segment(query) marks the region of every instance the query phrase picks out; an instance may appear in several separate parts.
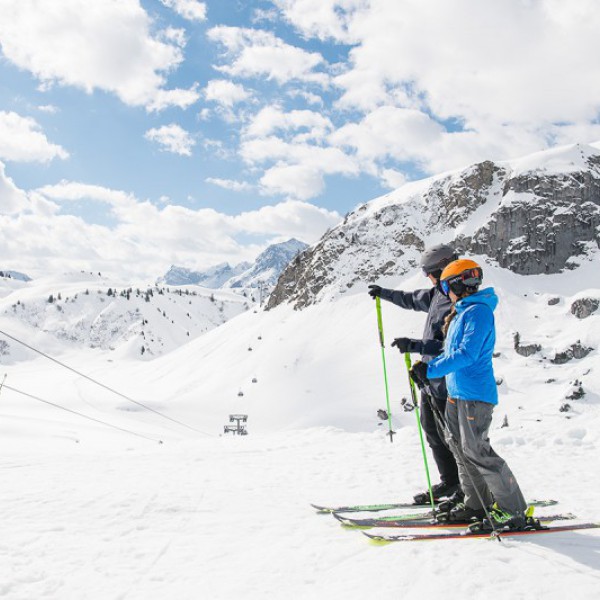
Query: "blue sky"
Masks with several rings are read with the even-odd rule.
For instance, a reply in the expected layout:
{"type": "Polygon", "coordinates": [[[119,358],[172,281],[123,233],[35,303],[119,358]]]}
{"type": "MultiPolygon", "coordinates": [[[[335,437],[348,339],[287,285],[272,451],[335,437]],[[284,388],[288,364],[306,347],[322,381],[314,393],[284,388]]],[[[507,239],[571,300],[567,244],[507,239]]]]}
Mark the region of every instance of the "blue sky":
{"type": "Polygon", "coordinates": [[[95,268],[97,263],[122,274],[158,272],[175,262],[193,268],[251,259],[267,244],[294,236],[312,243],[349,210],[408,181],[485,159],[502,160],[566,143],[599,141],[600,77],[598,71],[600,8],[595,2],[562,3],[554,1],[398,0],[120,0],[62,0],[58,2],[0,0],[0,161],[3,167],[0,196],[5,268],[95,268]]]}

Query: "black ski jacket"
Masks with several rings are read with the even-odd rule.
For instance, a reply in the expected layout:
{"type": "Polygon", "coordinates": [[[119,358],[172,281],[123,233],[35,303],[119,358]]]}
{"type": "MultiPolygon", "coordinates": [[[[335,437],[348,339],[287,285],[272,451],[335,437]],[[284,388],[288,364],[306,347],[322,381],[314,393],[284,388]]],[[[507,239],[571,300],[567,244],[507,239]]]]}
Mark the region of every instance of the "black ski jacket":
{"type": "MultiPolygon", "coordinates": [[[[442,353],[444,337],[442,330],[445,318],[450,311],[452,305],[450,299],[441,292],[438,287],[434,286],[432,288],[407,292],[397,290],[381,289],[381,298],[406,309],[427,313],[421,344],[417,349],[422,355],[422,360],[426,363],[442,353]]],[[[444,378],[430,380],[432,391],[436,397],[446,397],[447,393],[444,378]]]]}

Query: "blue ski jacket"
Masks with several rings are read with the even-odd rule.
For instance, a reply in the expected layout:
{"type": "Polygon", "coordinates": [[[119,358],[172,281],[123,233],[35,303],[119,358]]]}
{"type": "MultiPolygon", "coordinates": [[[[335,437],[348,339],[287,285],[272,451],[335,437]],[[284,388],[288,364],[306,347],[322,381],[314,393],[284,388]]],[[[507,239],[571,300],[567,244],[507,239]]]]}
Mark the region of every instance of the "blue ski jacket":
{"type": "Polygon", "coordinates": [[[429,362],[427,376],[431,378],[445,377],[449,396],[456,399],[484,401],[494,405],[498,403],[498,396],[492,363],[492,358],[495,342],[495,325],[493,312],[499,302],[493,288],[486,288],[460,300],[455,304],[456,314],[449,327],[444,346],[444,352],[438,357],[429,362]]]}

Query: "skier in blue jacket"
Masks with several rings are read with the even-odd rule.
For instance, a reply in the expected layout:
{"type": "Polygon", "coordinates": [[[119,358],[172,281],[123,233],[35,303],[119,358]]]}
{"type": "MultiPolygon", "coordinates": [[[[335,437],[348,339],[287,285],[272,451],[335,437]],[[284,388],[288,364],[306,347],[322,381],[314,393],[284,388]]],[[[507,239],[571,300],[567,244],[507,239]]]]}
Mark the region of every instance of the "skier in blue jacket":
{"type": "Polygon", "coordinates": [[[498,394],[492,364],[495,336],[494,310],[499,302],[493,288],[479,290],[482,280],[482,268],[475,262],[466,258],[449,263],[440,276],[441,289],[452,301],[453,307],[446,321],[446,335],[443,354],[427,363],[416,362],[410,374],[420,386],[427,386],[429,378],[445,377],[449,395],[445,415],[448,431],[456,443],[455,454],[464,500],[437,518],[443,520],[462,522],[480,521],[479,529],[522,529],[532,527],[532,520],[526,514],[527,506],[516,479],[507,464],[491,447],[488,436],[494,406],[498,403],[498,394]]]}

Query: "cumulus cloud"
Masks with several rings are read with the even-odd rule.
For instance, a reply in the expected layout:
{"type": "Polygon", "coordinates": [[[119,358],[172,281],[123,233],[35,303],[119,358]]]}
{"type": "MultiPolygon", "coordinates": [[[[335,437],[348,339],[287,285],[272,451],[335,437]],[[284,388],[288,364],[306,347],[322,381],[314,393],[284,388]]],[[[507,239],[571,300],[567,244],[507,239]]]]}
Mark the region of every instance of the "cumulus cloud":
{"type": "Polygon", "coordinates": [[[162,150],[172,153],[184,156],[191,156],[193,148],[196,142],[186,130],[176,124],[169,124],[157,128],[153,128],[147,131],[144,137],[150,141],[156,142],[160,145],[162,150]]]}
{"type": "Polygon", "coordinates": [[[308,110],[294,110],[287,112],[276,106],[267,106],[254,116],[245,131],[245,135],[252,137],[265,137],[278,131],[283,133],[288,132],[294,132],[294,138],[299,141],[324,138],[327,133],[333,129],[333,125],[331,121],[320,113],[308,110]]]}
{"type": "Polygon", "coordinates": [[[570,3],[553,0],[490,2],[432,0],[424,3],[404,0],[272,0],[286,20],[305,37],[352,45],[346,65],[332,80],[340,91],[337,108],[364,115],[342,126],[333,143],[349,147],[365,159],[368,169],[384,155],[415,163],[430,172],[488,158],[499,159],[530,152],[555,144],[596,139],[600,109],[600,73],[596,58],[600,53],[600,10],[592,0],[570,3]],[[422,130],[430,144],[421,143],[410,132],[422,130]],[[383,110],[393,117],[386,130],[382,121],[383,110]],[[381,149],[376,147],[381,134],[381,149]]]}
{"type": "Polygon", "coordinates": [[[0,161],[0,215],[8,215],[21,212],[29,209],[29,202],[25,193],[16,186],[12,180],[5,173],[5,165],[0,161]]]}
{"type": "Polygon", "coordinates": [[[286,112],[277,106],[266,106],[254,116],[243,131],[239,150],[239,154],[246,164],[265,170],[260,178],[261,192],[266,195],[282,195],[289,199],[306,200],[318,196],[324,189],[326,175],[340,174],[350,176],[358,175],[360,171],[358,162],[340,147],[333,147],[326,139],[335,126],[328,118],[319,113],[308,110],[294,110],[286,112]]]}
{"type": "Polygon", "coordinates": [[[195,210],[162,202],[157,205],[126,192],[80,182],[64,181],[28,192],[18,189],[6,175],[0,164],[0,224],[3,234],[0,238],[0,251],[6,268],[13,268],[33,274],[56,270],[98,270],[134,279],[155,278],[173,264],[181,264],[193,268],[204,268],[224,261],[235,262],[253,259],[265,245],[241,245],[236,238],[251,236],[279,240],[294,237],[311,243],[317,240],[325,230],[339,222],[340,215],[305,202],[284,202],[232,216],[210,209],[195,210]],[[104,203],[114,216],[115,224],[110,227],[87,223],[82,218],[68,213],[71,202],[88,200],[104,203]]]}
{"type": "Polygon", "coordinates": [[[402,186],[407,182],[407,178],[405,174],[397,170],[387,168],[389,169],[382,169],[379,175],[383,182],[385,186],[391,189],[396,189],[402,186]]]}
{"type": "Polygon", "coordinates": [[[187,20],[199,22],[206,20],[206,12],[207,10],[206,3],[195,0],[160,0],[162,4],[174,10],[178,14],[187,20]]]}
{"type": "Polygon", "coordinates": [[[50,142],[42,131],[40,126],[33,118],[21,116],[14,112],[0,111],[0,158],[4,160],[23,162],[48,162],[55,158],[67,159],[70,154],[60,146],[50,142]]]}
{"type": "Polygon", "coordinates": [[[272,0],[280,10],[286,20],[295,26],[307,37],[317,37],[324,40],[331,39],[345,43],[354,43],[355,39],[350,30],[357,15],[362,10],[366,9],[369,5],[369,0],[272,0]]]}
{"type": "Polygon", "coordinates": [[[59,112],[59,108],[53,105],[41,105],[36,108],[41,112],[51,114],[55,114],[59,112]]]}
{"type": "Polygon", "coordinates": [[[205,96],[207,100],[216,102],[228,108],[232,108],[237,103],[242,102],[251,97],[251,93],[246,90],[241,84],[236,84],[228,80],[210,80],[204,91],[205,96]]]}
{"type": "Polygon", "coordinates": [[[186,107],[198,100],[200,94],[195,90],[165,89],[167,73],[179,66],[183,59],[184,36],[172,29],[152,35],[152,22],[137,0],[94,0],[62,0],[58,3],[38,0],[0,0],[0,41],[4,57],[20,68],[29,71],[47,87],[55,83],[80,88],[90,93],[97,89],[116,94],[124,103],[134,106],[144,106],[149,110],[159,110],[168,106],[186,107]]]}
{"type": "Polygon", "coordinates": [[[337,175],[356,176],[361,172],[358,162],[338,148],[322,146],[296,141],[289,142],[278,137],[270,136],[269,137],[248,139],[242,142],[240,153],[245,162],[250,165],[261,165],[266,169],[260,180],[263,193],[270,195],[284,194],[287,198],[305,200],[316,197],[324,190],[324,175],[337,175]]]}
{"type": "Polygon", "coordinates": [[[74,182],[64,180],[57,184],[48,185],[38,188],[35,192],[51,200],[56,200],[68,202],[90,199],[99,201],[115,207],[131,207],[135,205],[137,201],[133,195],[120,190],[116,190],[97,185],[74,182]]]}
{"type": "Polygon", "coordinates": [[[253,189],[253,186],[247,182],[227,179],[215,178],[206,178],[205,180],[206,182],[228,190],[236,192],[247,191],[253,189]]]}
{"type": "Polygon", "coordinates": [[[230,62],[214,68],[233,77],[251,78],[256,77],[264,77],[282,84],[292,80],[296,80],[323,85],[328,85],[329,77],[326,73],[315,70],[325,64],[323,57],[317,52],[309,52],[298,47],[288,44],[269,31],[239,27],[219,26],[209,30],[208,35],[209,39],[222,45],[225,49],[224,59],[230,62]]]}
{"type": "Polygon", "coordinates": [[[405,160],[416,154],[421,155],[422,149],[426,149],[439,140],[445,129],[425,114],[419,111],[388,106],[383,106],[370,113],[359,123],[350,123],[341,127],[330,136],[331,142],[336,145],[353,147],[360,157],[372,159],[382,158],[388,156],[401,160],[405,160]]]}
{"type": "Polygon", "coordinates": [[[324,182],[323,171],[313,165],[303,164],[279,164],[266,170],[260,180],[264,193],[271,195],[283,195],[287,197],[302,200],[307,200],[317,196],[324,190],[324,182]]]}

